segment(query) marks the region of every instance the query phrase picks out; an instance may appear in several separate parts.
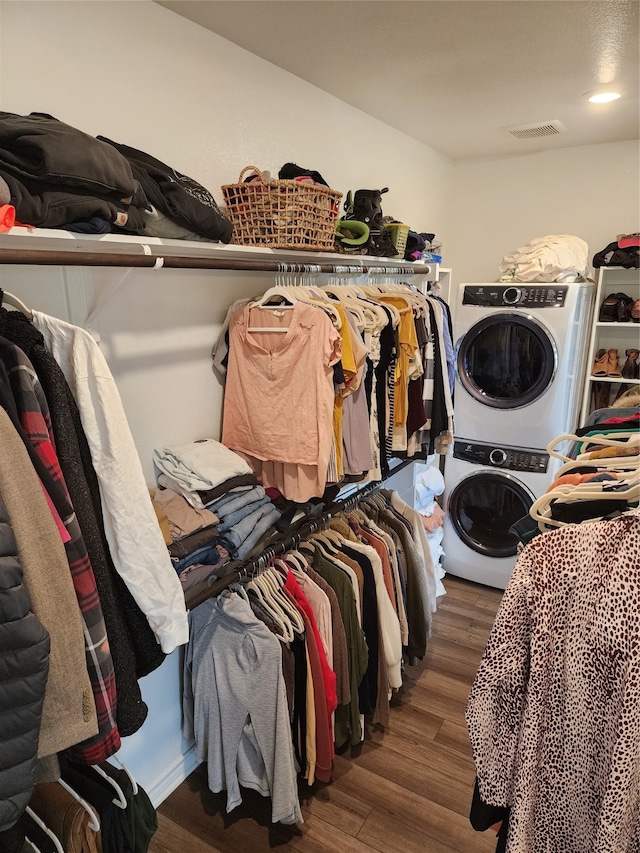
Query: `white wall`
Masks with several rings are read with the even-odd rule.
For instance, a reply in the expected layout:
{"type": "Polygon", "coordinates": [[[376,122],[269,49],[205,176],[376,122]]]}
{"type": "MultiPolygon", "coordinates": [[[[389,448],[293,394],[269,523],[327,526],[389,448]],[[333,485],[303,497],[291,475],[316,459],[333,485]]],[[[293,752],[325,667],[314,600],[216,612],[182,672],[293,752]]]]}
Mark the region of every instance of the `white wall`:
{"type": "MultiPolygon", "coordinates": [[[[221,201],[220,184],[235,181],[242,167],[251,164],[276,172],[288,160],[316,169],[337,189],[390,186],[384,210],[446,238],[446,202],[452,165],[429,148],[151,2],[6,2],[0,4],[0,109],[15,113],[46,112],[91,134],[100,134],[145,150],[205,184],[221,201]]],[[[187,441],[204,436],[219,437],[222,388],[211,370],[210,352],[228,305],[239,296],[249,296],[268,287],[267,276],[257,274],[133,270],[114,293],[123,271],[4,267],[0,271],[0,285],[20,296],[29,305],[80,325],[95,308],[92,323],[118,384],[148,482],[153,483],[152,449],[159,444],[187,441]]],[[[193,752],[180,734],[180,654],[176,652],[154,673],[141,681],[150,714],[141,732],[125,740],[121,755],[157,804],[194,768],[193,752]]]]}
{"type": "Polygon", "coordinates": [[[424,231],[437,231],[446,240],[445,203],[451,163],[422,144],[355,109],[336,98],[148,0],[137,2],[24,2],[12,0],[2,3],[2,110],[23,114],[41,110],[94,135],[100,134],[146,151],[205,184],[221,201],[220,185],[236,181],[242,167],[252,164],[275,174],[287,160],[319,170],[332,187],[343,192],[361,187],[391,187],[383,209],[424,231]]]}
{"type": "Polygon", "coordinates": [[[561,149],[518,157],[456,163],[451,186],[450,201],[453,205],[451,229],[454,238],[447,246],[446,263],[453,268],[455,282],[496,281],[500,275],[498,264],[502,257],[536,237],[552,234],[573,234],[583,238],[589,245],[589,264],[595,253],[616,239],[616,234],[636,232],[640,226],[640,198],[639,149],[637,140],[633,141],[561,149]]]}

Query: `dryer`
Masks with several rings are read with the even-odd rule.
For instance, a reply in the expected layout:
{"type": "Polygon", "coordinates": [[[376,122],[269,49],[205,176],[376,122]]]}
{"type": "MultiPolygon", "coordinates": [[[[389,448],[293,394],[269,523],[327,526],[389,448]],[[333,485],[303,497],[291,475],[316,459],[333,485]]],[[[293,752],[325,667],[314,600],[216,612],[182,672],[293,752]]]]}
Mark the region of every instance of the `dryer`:
{"type": "Polygon", "coordinates": [[[556,436],[574,430],[578,423],[594,289],[593,282],[566,284],[461,284],[454,308],[454,337],[456,347],[455,432],[471,439],[542,449],[556,436]]]}
{"type": "Polygon", "coordinates": [[[545,452],[517,446],[490,444],[457,438],[454,442],[453,455],[446,458],[444,504],[447,510],[444,526],[442,565],[446,573],[500,589],[505,588],[515,564],[519,539],[509,531],[510,526],[527,515],[534,501],[546,491],[562,463],[545,452]]]}

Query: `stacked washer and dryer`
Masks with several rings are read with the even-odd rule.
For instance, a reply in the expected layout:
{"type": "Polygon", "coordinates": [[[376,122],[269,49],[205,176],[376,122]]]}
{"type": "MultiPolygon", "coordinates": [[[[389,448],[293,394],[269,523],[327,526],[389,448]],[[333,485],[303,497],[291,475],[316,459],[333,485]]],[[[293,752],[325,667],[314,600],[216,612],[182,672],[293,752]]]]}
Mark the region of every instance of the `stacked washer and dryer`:
{"type": "Polygon", "coordinates": [[[547,445],[558,435],[574,431],[578,423],[594,289],[593,282],[563,284],[462,284],[451,301],[456,357],[454,450],[445,463],[445,505],[448,511],[445,524],[443,565],[447,573],[504,590],[515,563],[518,540],[509,530],[512,524],[526,515],[535,499],[545,493],[561,463],[546,452],[547,445]]]}

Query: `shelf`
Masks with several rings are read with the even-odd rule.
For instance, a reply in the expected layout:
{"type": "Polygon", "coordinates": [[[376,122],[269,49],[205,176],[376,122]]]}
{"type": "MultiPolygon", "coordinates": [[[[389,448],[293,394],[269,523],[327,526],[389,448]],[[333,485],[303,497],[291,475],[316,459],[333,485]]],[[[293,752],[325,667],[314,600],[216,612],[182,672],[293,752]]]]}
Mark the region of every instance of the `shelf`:
{"type": "MultiPolygon", "coordinates": [[[[591,374],[598,351],[612,349],[624,351],[629,348],[640,348],[640,325],[630,320],[626,322],[604,322],[599,320],[599,313],[605,297],[617,291],[624,292],[634,300],[640,298],[640,271],[621,267],[602,267],[597,270],[597,283],[592,320],[589,331],[590,344],[586,358],[581,419],[583,424],[595,408],[606,408],[611,404],[619,386],[623,389],[625,385],[634,388],[640,387],[640,379],[627,379],[623,377],[595,376],[591,374]],[[602,386],[598,392],[597,383],[602,386]]],[[[619,353],[619,364],[622,369],[624,362],[624,356],[619,353]]]]}
{"type": "Polygon", "coordinates": [[[238,245],[184,240],[175,240],[119,234],[87,235],[54,229],[38,229],[18,226],[0,235],[0,264],[45,264],[83,266],[128,266],[153,268],[159,258],[164,258],[164,266],[176,268],[203,268],[263,271],[276,271],[279,264],[322,265],[322,272],[332,272],[334,267],[348,268],[355,273],[359,270],[368,271],[372,268],[437,280],[439,275],[439,265],[406,261],[401,258],[380,258],[373,256],[272,249],[267,247],[238,245]]]}
{"type": "Polygon", "coordinates": [[[607,377],[589,376],[587,381],[596,382],[603,382],[613,384],[633,384],[640,385],[640,379],[626,379],[622,377],[607,377]]]}

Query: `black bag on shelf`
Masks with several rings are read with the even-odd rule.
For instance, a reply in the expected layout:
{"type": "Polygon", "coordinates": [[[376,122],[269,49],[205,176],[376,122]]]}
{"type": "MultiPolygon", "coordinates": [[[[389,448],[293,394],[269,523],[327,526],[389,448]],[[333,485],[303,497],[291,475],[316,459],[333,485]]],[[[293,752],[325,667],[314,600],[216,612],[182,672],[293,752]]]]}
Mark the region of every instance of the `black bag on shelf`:
{"type": "Polygon", "coordinates": [[[111,146],[119,152],[129,164],[134,177],[140,184],[149,202],[163,214],[186,228],[209,240],[218,240],[228,244],[232,235],[232,225],[229,219],[223,214],[209,190],[190,177],[179,172],[150,155],[133,147],[118,143],[99,135],[98,140],[111,146]]]}
{"type": "Polygon", "coordinates": [[[599,268],[605,266],[619,266],[627,269],[640,268],[640,255],[637,247],[631,247],[621,248],[617,242],[612,242],[599,252],[595,254],[592,261],[594,268],[599,268]]]}

